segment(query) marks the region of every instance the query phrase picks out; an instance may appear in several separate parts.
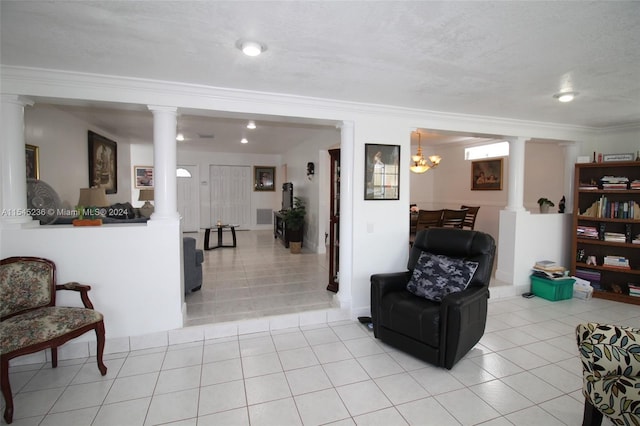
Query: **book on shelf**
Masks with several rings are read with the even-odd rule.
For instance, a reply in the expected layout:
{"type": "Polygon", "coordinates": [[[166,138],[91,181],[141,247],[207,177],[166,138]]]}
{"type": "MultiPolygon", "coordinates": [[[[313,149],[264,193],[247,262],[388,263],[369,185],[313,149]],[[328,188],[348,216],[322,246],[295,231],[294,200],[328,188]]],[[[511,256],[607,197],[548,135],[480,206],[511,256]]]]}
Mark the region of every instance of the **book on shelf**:
{"type": "Polygon", "coordinates": [[[625,243],[626,241],[626,237],[624,233],[609,232],[605,232],[604,235],[604,241],[617,242],[625,243]]]}
{"type": "Polygon", "coordinates": [[[599,271],[595,270],[585,269],[581,268],[577,268],[574,275],[582,279],[589,281],[594,288],[600,286],[601,275],[599,271]]]}
{"type": "Polygon", "coordinates": [[[608,185],[619,184],[625,184],[625,185],[629,182],[629,178],[628,177],[620,176],[603,176],[600,180],[600,181],[603,185],[608,184],[608,185]]]}
{"type": "Polygon", "coordinates": [[[604,259],[603,266],[611,267],[615,268],[630,269],[630,266],[629,261],[627,258],[620,256],[605,256],[604,259]]]}
{"type": "Polygon", "coordinates": [[[603,195],[597,200],[580,215],[585,216],[603,218],[631,219],[640,217],[640,206],[634,201],[611,201],[607,196],[603,195]]]}
{"type": "Polygon", "coordinates": [[[632,181],[630,184],[630,189],[635,190],[640,190],[640,180],[639,179],[632,181]]]}
{"type": "Polygon", "coordinates": [[[576,229],[577,236],[580,238],[587,238],[598,239],[598,236],[599,237],[597,228],[592,226],[588,226],[578,225],[576,229]]]}
{"type": "Polygon", "coordinates": [[[628,283],[629,295],[632,296],[636,297],[640,297],[640,285],[635,284],[631,283],[628,283]]]}

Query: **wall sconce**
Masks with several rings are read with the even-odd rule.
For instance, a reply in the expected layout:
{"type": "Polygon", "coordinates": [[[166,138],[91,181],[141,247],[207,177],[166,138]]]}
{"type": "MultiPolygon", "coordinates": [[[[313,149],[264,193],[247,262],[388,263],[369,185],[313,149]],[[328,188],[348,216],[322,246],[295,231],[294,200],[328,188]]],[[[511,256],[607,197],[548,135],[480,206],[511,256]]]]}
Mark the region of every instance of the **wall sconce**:
{"type": "Polygon", "coordinates": [[[315,167],[313,162],[308,162],[307,165],[307,176],[310,181],[315,172],[315,167]]]}

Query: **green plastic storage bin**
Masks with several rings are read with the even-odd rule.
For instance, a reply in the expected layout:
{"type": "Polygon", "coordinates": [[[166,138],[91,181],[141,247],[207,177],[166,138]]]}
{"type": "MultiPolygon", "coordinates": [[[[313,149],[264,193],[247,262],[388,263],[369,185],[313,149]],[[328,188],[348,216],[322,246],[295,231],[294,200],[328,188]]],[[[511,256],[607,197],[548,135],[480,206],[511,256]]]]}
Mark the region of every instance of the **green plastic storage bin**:
{"type": "Polygon", "coordinates": [[[552,301],[571,299],[573,296],[573,286],[575,281],[573,278],[569,278],[556,280],[551,280],[531,275],[531,291],[534,295],[552,301]]]}

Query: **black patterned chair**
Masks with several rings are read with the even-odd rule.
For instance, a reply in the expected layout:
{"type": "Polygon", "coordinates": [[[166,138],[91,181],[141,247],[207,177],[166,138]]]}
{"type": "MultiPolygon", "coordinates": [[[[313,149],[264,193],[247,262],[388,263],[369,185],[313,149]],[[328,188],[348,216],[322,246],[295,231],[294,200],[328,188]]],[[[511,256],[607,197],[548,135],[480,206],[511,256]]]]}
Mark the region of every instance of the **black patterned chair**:
{"type": "Polygon", "coordinates": [[[12,423],[14,409],[12,392],[9,380],[9,361],[16,357],[33,353],[46,349],[51,349],[52,367],[57,367],[57,348],[72,339],[92,330],[96,332],[97,344],[97,362],[100,373],[105,376],[107,369],[103,362],[103,353],[105,342],[105,331],[102,313],[95,311],[87,293],[91,287],[73,282],[60,285],[56,284],[56,265],[50,260],[34,257],[11,257],[0,261],[0,379],[2,393],[6,403],[4,417],[6,423],[12,423]],[[85,308],[55,306],[56,290],[70,290],[78,292],[85,308]]]}
{"type": "Polygon", "coordinates": [[[583,426],[601,426],[603,415],[607,417],[616,425],[640,425],[640,329],[618,326],[593,323],[586,323],[577,325],[576,332],[577,342],[583,370],[583,393],[585,400],[583,426]]]}

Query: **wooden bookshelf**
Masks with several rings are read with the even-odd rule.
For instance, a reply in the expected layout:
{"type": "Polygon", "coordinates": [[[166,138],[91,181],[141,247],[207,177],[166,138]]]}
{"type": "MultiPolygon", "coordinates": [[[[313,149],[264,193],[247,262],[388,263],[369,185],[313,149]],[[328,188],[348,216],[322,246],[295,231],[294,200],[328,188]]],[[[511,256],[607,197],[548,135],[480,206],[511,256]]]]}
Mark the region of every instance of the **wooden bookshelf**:
{"type": "Polygon", "coordinates": [[[640,244],[632,244],[631,240],[640,234],[640,211],[640,190],[622,189],[603,189],[599,180],[605,176],[626,177],[630,181],[640,179],[640,162],[628,162],[581,163],[575,165],[574,200],[572,235],[572,249],[571,274],[576,276],[576,270],[583,270],[600,275],[600,289],[595,289],[593,297],[640,305],[640,297],[630,296],[628,286],[629,282],[640,286],[640,244]],[[604,256],[620,256],[629,260],[630,269],[604,266],[604,256]],[[596,227],[600,238],[582,238],[577,235],[578,226],[596,227]],[[626,238],[625,242],[604,241],[604,232],[612,232],[624,234],[626,238]],[[635,219],[621,209],[615,209],[616,202],[618,206],[634,204],[635,219]],[[596,265],[586,263],[587,256],[596,256],[596,265]],[[598,189],[587,189],[585,184],[591,184],[595,182],[598,189]],[[595,209],[600,205],[604,205],[608,208],[595,209]],[[584,257],[579,256],[584,251],[584,257]]]}

